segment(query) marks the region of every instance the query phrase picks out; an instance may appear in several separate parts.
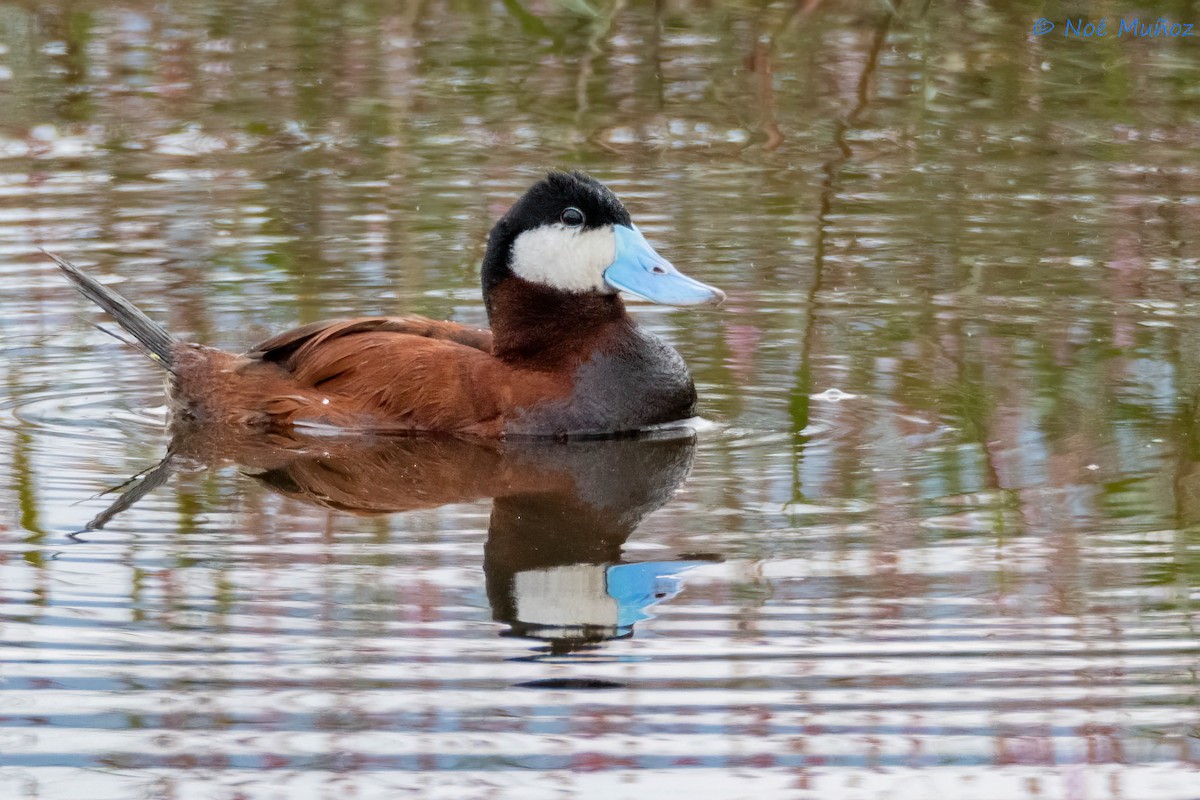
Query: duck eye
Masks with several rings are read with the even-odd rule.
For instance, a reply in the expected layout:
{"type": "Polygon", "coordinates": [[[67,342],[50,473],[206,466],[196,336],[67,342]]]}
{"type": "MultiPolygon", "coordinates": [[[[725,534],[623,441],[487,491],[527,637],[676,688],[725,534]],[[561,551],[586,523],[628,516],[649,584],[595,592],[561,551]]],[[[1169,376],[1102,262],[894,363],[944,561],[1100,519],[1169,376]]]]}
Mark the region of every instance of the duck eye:
{"type": "Polygon", "coordinates": [[[583,225],[585,219],[583,214],[578,208],[572,207],[568,207],[560,214],[560,221],[568,227],[579,227],[583,225]]]}

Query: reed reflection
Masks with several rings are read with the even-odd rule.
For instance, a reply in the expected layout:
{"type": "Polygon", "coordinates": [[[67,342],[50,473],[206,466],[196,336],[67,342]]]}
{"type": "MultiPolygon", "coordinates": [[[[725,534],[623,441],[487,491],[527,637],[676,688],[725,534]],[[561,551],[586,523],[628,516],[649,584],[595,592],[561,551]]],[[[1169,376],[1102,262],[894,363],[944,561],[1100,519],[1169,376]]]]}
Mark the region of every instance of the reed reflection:
{"type": "Polygon", "coordinates": [[[682,588],[681,573],[705,560],[627,561],[622,547],[646,516],[665,505],[689,474],[696,444],[690,431],[661,432],[634,438],[564,442],[533,440],[497,442],[444,436],[350,438],[281,434],[249,438],[203,427],[190,426],[176,430],[163,461],[125,486],[121,495],[85,527],[85,531],[103,529],[115,516],[164,483],[181,467],[237,465],[245,475],[289,498],[348,513],[370,515],[402,512],[493,498],[483,558],[487,594],[494,619],[507,624],[512,635],[544,640],[555,655],[632,634],[635,624],[650,616],[649,607],[676,595],[682,588]]]}

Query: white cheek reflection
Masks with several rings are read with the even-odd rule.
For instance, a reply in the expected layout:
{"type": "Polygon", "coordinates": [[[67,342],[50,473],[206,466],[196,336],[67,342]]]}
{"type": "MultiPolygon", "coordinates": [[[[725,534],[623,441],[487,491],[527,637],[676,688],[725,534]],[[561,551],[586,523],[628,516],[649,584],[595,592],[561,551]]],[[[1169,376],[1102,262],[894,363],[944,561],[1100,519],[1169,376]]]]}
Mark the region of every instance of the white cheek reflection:
{"type": "Polygon", "coordinates": [[[514,243],[511,267],[513,272],[521,278],[562,290],[579,292],[594,291],[611,292],[603,278],[603,273],[615,258],[615,235],[611,226],[586,230],[568,228],[560,224],[553,224],[519,234],[514,243]]]}

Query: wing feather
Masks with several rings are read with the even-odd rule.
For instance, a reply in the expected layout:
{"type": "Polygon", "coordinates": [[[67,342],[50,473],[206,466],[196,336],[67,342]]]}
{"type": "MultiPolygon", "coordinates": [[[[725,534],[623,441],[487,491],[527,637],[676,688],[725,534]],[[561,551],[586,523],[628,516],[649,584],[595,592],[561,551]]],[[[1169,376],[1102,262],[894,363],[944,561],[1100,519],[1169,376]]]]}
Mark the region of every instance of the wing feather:
{"type": "Polygon", "coordinates": [[[402,317],[372,317],[321,321],[291,329],[259,343],[244,354],[247,358],[284,364],[304,351],[310,351],[333,339],[362,333],[383,332],[415,336],[451,342],[488,353],[492,353],[492,333],[488,331],[446,321],[437,321],[415,315],[402,317]]]}
{"type": "Polygon", "coordinates": [[[294,341],[267,349],[269,353],[281,354],[283,349],[292,348],[285,360],[270,364],[252,360],[246,366],[284,372],[285,389],[272,393],[265,409],[278,423],[321,422],[347,428],[441,431],[497,436],[503,433],[505,421],[522,408],[565,397],[571,388],[561,375],[513,367],[484,350],[449,339],[397,331],[389,326],[359,326],[352,320],[343,325],[331,325],[301,333],[302,345],[294,341]]]}

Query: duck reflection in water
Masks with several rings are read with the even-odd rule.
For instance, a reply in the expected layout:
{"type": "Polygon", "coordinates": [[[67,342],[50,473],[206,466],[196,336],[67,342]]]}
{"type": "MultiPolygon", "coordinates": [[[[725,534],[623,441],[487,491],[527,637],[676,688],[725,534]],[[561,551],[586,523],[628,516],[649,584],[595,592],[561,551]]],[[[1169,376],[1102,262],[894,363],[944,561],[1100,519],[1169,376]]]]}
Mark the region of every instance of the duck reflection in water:
{"type": "Polygon", "coordinates": [[[493,619],[508,624],[513,635],[548,641],[551,653],[563,653],[632,634],[635,623],[649,617],[648,608],[677,594],[682,587],[680,573],[709,559],[643,562],[623,561],[622,546],[646,516],[663,506],[689,474],[695,449],[694,433],[675,429],[625,438],[563,442],[540,440],[482,440],[443,436],[344,438],[306,436],[300,432],[247,438],[212,428],[187,426],[175,431],[166,457],[130,487],[84,529],[97,530],[166,481],[178,469],[236,464],[243,472],[274,491],[300,501],[354,514],[394,513],[494,498],[483,562],[493,619]]]}

